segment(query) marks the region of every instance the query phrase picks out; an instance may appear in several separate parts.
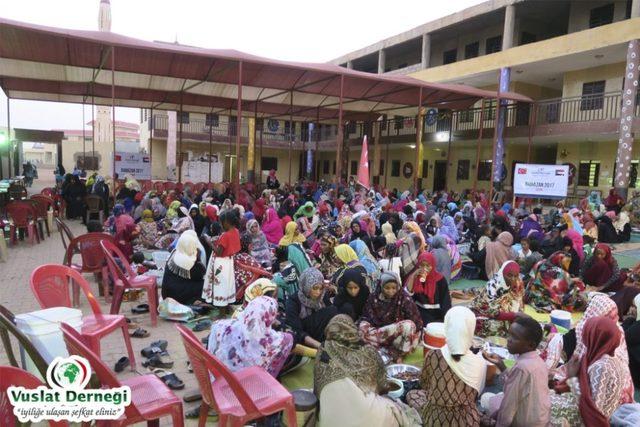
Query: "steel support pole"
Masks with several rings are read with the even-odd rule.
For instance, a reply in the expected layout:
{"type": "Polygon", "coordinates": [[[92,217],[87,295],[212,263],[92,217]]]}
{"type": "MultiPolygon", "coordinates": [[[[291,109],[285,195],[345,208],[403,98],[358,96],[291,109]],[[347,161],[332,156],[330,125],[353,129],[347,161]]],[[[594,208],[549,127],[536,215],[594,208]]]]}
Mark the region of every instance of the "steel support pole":
{"type": "Polygon", "coordinates": [[[182,165],[183,161],[182,154],[182,147],[183,125],[183,112],[182,93],[181,95],[180,105],[179,124],[178,147],[177,159],[178,165],[178,182],[181,183],[182,181],[182,165]]]}
{"type": "Polygon", "coordinates": [[[208,183],[211,183],[211,168],[212,148],[212,122],[210,122],[209,129],[209,148],[208,169],[208,183]]]}
{"type": "Polygon", "coordinates": [[[116,47],[112,46],[111,59],[111,71],[112,83],[111,92],[112,100],[111,98],[112,110],[112,145],[113,153],[112,158],[113,188],[114,202],[116,195],[116,168],[115,164],[116,154],[116,139],[115,104],[115,48],[116,47]]]}
{"type": "Polygon", "coordinates": [[[529,120],[530,118],[529,127],[528,139],[527,158],[527,163],[531,163],[531,158],[532,140],[534,129],[537,118],[537,103],[533,102],[535,103],[530,104],[533,110],[530,115],[529,120]]]}
{"type": "Polygon", "coordinates": [[[290,95],[290,111],[289,120],[290,124],[289,131],[289,156],[288,161],[289,169],[288,184],[293,187],[291,182],[292,174],[292,161],[293,139],[293,90],[291,90],[290,95]]]}
{"type": "Polygon", "coordinates": [[[93,83],[92,85],[92,108],[91,113],[92,133],[92,156],[95,160],[96,156],[95,149],[95,141],[96,137],[95,130],[95,114],[94,116],[95,105],[93,91],[93,83]]]}
{"type": "Polygon", "coordinates": [[[343,103],[344,81],[344,75],[340,75],[340,80],[339,104],[338,121],[337,146],[336,161],[336,182],[338,183],[338,187],[340,187],[342,180],[342,160],[343,138],[343,103]]]}
{"type": "Polygon", "coordinates": [[[313,171],[312,175],[315,181],[319,181],[319,167],[317,167],[318,161],[318,153],[320,138],[320,112],[318,107],[316,116],[315,139],[314,155],[313,159],[312,170],[313,171]]]}
{"type": "Polygon", "coordinates": [[[498,96],[496,104],[496,109],[494,129],[494,134],[492,152],[492,156],[491,179],[490,184],[489,203],[492,204],[492,198],[494,191],[494,177],[496,165],[496,145],[498,137],[498,126],[499,116],[501,108],[500,97],[498,96]]]}
{"type": "Polygon", "coordinates": [[[481,101],[481,107],[479,129],[477,141],[477,146],[476,157],[474,178],[473,189],[474,193],[477,189],[478,173],[480,159],[481,145],[481,141],[483,137],[484,125],[485,102],[484,97],[481,101]]]}
{"type": "Polygon", "coordinates": [[[384,183],[385,189],[387,186],[387,179],[389,172],[390,167],[389,160],[390,137],[390,123],[388,120],[386,124],[387,131],[386,152],[385,160],[384,177],[384,183]]]}
{"type": "Polygon", "coordinates": [[[241,124],[242,124],[242,89],[243,65],[242,61],[239,61],[238,66],[238,94],[237,103],[236,144],[236,172],[235,177],[236,185],[235,189],[236,203],[239,197],[240,183],[240,165],[239,161],[240,157],[241,124]]]}
{"type": "Polygon", "coordinates": [[[152,150],[153,144],[153,131],[155,126],[155,122],[153,114],[153,107],[151,107],[150,110],[150,119],[149,117],[150,122],[149,139],[148,143],[149,145],[149,159],[151,172],[150,175],[150,180],[154,179],[153,178],[153,148],[152,150]]]}
{"type": "Polygon", "coordinates": [[[86,169],[86,145],[85,124],[85,105],[83,100],[82,107],[82,138],[83,158],[83,169],[87,170],[86,169]]]}
{"type": "Polygon", "coordinates": [[[450,189],[446,187],[448,187],[450,183],[448,178],[450,165],[451,153],[451,148],[453,129],[453,111],[451,111],[449,133],[448,137],[447,160],[445,178],[445,191],[447,191],[450,189]]]}
{"type": "Polygon", "coordinates": [[[418,191],[418,180],[423,176],[422,165],[423,150],[422,141],[423,128],[424,108],[422,105],[422,86],[419,90],[418,108],[416,124],[416,162],[415,171],[413,179],[414,193],[417,197],[418,191]]]}

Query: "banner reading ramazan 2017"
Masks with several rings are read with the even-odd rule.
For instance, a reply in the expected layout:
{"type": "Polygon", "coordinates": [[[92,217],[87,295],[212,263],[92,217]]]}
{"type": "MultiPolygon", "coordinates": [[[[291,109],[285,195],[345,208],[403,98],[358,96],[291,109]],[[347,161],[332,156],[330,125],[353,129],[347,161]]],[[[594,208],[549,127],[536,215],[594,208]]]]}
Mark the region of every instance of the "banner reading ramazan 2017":
{"type": "Polygon", "coordinates": [[[569,165],[519,164],[515,165],[514,178],[514,195],[521,196],[541,198],[566,198],[568,189],[569,165]]]}

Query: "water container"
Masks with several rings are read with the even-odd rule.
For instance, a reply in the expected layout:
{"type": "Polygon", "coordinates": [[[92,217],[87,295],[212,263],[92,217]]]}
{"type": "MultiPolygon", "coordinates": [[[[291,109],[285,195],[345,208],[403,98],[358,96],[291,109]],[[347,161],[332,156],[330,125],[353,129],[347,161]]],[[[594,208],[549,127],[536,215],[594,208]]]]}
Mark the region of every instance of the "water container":
{"type": "MultiPolygon", "coordinates": [[[[67,350],[60,327],[60,323],[67,323],[71,326],[80,331],[82,324],[82,312],[78,309],[63,307],[53,307],[28,313],[20,314],[15,316],[17,328],[25,334],[42,356],[47,363],[50,363],[55,357],[59,356],[64,357],[68,356],[67,350]]],[[[39,372],[29,357],[28,357],[21,348],[24,369],[39,377],[39,372]]]]}

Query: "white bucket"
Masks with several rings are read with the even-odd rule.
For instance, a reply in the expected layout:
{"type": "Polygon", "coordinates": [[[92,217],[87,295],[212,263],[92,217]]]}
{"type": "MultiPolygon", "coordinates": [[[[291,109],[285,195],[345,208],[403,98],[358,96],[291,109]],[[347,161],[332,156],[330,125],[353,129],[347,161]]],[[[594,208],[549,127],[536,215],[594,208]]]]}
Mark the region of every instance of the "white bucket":
{"type": "MultiPolygon", "coordinates": [[[[60,328],[60,323],[67,323],[71,326],[80,331],[82,324],[82,312],[78,309],[63,307],[53,307],[28,313],[20,314],[15,316],[17,328],[25,334],[42,356],[46,363],[50,363],[56,356],[65,357],[69,355],[60,328]]],[[[40,377],[39,372],[29,357],[21,351],[23,355],[23,368],[37,376],[40,377]]]]}
{"type": "Polygon", "coordinates": [[[166,251],[155,251],[153,252],[152,253],[152,258],[158,269],[164,269],[169,258],[170,254],[170,252],[166,251]]]}
{"type": "Polygon", "coordinates": [[[563,310],[553,310],[550,314],[551,322],[556,325],[564,328],[568,330],[571,329],[571,313],[563,310]]]}

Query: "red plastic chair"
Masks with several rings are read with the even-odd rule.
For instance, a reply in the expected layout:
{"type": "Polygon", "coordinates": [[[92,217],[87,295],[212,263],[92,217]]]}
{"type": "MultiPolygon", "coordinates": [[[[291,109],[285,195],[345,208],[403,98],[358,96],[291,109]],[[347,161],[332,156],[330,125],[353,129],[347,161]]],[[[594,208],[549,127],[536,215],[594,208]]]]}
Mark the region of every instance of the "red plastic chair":
{"type": "Polygon", "coordinates": [[[179,182],[175,184],[175,190],[179,192],[182,192],[184,188],[184,184],[180,182],[179,182]]]}
{"type": "Polygon", "coordinates": [[[37,214],[33,206],[29,203],[22,201],[14,201],[6,205],[5,210],[10,219],[10,241],[13,245],[17,244],[19,229],[25,229],[29,238],[30,243],[40,243],[40,239],[38,233],[36,224],[37,218],[37,214]]]}
{"type": "Polygon", "coordinates": [[[113,241],[104,240],[100,244],[110,272],[111,277],[114,283],[113,296],[110,313],[115,314],[119,313],[125,289],[130,289],[141,288],[146,290],[152,324],[152,326],[157,326],[158,308],[158,297],[156,277],[152,276],[138,275],[132,268],[127,259],[113,241]],[[123,268],[121,268],[118,264],[114,258],[118,258],[123,268]]]}
{"type": "Polygon", "coordinates": [[[175,395],[155,374],[136,376],[119,381],[109,367],[92,351],[84,343],[76,330],[66,323],[62,323],[60,327],[69,353],[86,358],[97,376],[103,388],[116,388],[124,386],[129,386],[131,390],[131,404],[126,406],[124,415],[119,420],[109,420],[108,426],[122,426],[147,421],[149,425],[158,425],[159,418],[166,416],[171,416],[173,426],[180,427],[184,426],[183,406],[180,398],[175,395]]]}
{"type": "Polygon", "coordinates": [[[44,188],[41,192],[40,194],[52,198],[56,192],[55,189],[51,188],[44,188]]]}
{"type": "Polygon", "coordinates": [[[153,187],[156,191],[158,193],[162,193],[164,190],[164,183],[160,181],[157,181],[153,183],[153,187]]]}
{"type": "MultiPolygon", "coordinates": [[[[107,233],[93,232],[79,236],[70,241],[65,253],[64,264],[81,273],[100,273],[102,285],[98,292],[108,301],[109,297],[108,269],[99,243],[104,240],[115,242],[113,237],[107,233]],[[77,264],[72,261],[75,254],[80,254],[81,264],[77,264]]],[[[74,285],[74,307],[77,303],[79,294],[77,286],[74,285]]]]}
{"type": "Polygon", "coordinates": [[[82,290],[89,302],[93,314],[82,317],[81,337],[84,343],[100,357],[100,342],[102,338],[118,329],[122,330],[131,365],[131,370],[135,371],[135,360],[125,317],[121,315],[107,315],[103,314],[97,301],[93,295],[86,280],[76,271],[64,265],[47,264],[36,268],[30,276],[30,285],[36,299],[42,308],[61,307],[71,307],[71,301],[69,297],[69,281],[77,283],[82,290]]]}
{"type": "MultiPolygon", "coordinates": [[[[0,366],[0,425],[4,427],[13,427],[19,425],[16,418],[13,413],[13,406],[11,406],[8,396],[7,390],[9,386],[20,386],[29,389],[35,389],[40,386],[46,386],[39,379],[30,373],[21,369],[11,366],[0,366]]],[[[57,421],[49,420],[48,425],[53,427],[58,426],[68,426],[67,421],[57,421]]]]}
{"type": "Polygon", "coordinates": [[[219,425],[223,427],[229,423],[233,426],[242,426],[250,421],[270,415],[285,410],[289,426],[297,426],[295,406],[293,397],[278,381],[262,368],[256,366],[243,369],[237,372],[232,372],[220,361],[205,349],[192,331],[182,325],[175,325],[181,335],[184,346],[199,384],[203,402],[200,408],[199,427],[205,426],[209,408],[213,407],[219,415],[219,425]],[[215,377],[215,381],[211,382],[210,373],[215,377]]]}
{"type": "Polygon", "coordinates": [[[165,182],[163,187],[164,189],[164,191],[170,191],[175,189],[176,185],[174,182],[168,181],[166,182],[165,182]]]}
{"type": "Polygon", "coordinates": [[[42,224],[47,231],[47,237],[50,237],[50,230],[48,224],[48,213],[47,215],[48,207],[48,203],[37,197],[37,195],[35,195],[26,201],[32,204],[36,212],[38,221],[40,228],[40,235],[42,240],[44,240],[44,234],[42,224]]]}

